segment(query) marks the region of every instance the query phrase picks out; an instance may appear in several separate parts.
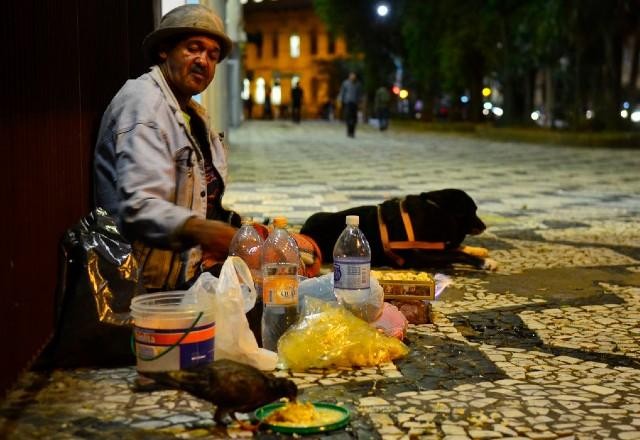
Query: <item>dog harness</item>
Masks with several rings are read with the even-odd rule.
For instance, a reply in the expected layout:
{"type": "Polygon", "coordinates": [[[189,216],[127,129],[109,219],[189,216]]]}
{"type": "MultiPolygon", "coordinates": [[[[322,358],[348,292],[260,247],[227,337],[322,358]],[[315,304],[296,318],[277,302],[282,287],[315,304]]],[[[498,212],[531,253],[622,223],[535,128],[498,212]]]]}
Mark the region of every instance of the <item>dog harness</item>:
{"type": "Polygon", "coordinates": [[[404,197],[398,204],[405,231],[407,237],[407,241],[389,241],[389,236],[387,227],[382,216],[381,207],[379,204],[377,210],[378,222],[380,231],[380,235],[385,255],[392,260],[399,266],[403,266],[405,262],[404,258],[393,251],[396,250],[420,249],[425,250],[445,250],[445,242],[436,242],[416,241],[410,217],[404,206],[404,197]]]}

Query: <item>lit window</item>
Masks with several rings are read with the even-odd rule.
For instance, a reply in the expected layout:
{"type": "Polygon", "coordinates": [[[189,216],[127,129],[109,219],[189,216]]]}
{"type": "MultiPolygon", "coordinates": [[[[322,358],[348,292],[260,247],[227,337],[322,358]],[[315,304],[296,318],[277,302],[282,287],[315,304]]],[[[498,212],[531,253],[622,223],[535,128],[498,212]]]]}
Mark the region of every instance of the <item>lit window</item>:
{"type": "Polygon", "coordinates": [[[275,84],[274,84],[271,90],[271,103],[276,106],[279,106],[281,103],[281,87],[279,83],[279,82],[275,84]]]}
{"type": "Polygon", "coordinates": [[[300,39],[299,35],[295,34],[292,34],[290,38],[290,56],[293,58],[298,58],[300,55],[300,39]]]}
{"type": "Polygon", "coordinates": [[[248,100],[250,97],[250,83],[249,79],[245,78],[243,81],[243,88],[241,94],[241,98],[244,100],[248,100]]]}
{"type": "Polygon", "coordinates": [[[256,81],[256,93],[255,100],[256,104],[264,104],[265,98],[265,81],[262,77],[258,77],[256,81]]]}

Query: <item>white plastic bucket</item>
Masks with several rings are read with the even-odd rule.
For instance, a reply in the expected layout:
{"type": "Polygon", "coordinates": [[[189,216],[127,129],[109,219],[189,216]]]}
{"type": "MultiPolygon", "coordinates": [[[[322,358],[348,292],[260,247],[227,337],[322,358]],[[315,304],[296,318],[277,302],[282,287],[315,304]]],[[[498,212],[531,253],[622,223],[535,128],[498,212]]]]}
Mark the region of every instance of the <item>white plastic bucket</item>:
{"type": "Polygon", "coordinates": [[[170,291],[142,295],[134,297],[131,304],[131,312],[134,322],[133,339],[135,343],[135,352],[137,360],[137,370],[141,372],[150,371],[165,371],[178,370],[212,362],[213,358],[215,331],[214,297],[207,294],[196,294],[186,291],[170,291]]]}

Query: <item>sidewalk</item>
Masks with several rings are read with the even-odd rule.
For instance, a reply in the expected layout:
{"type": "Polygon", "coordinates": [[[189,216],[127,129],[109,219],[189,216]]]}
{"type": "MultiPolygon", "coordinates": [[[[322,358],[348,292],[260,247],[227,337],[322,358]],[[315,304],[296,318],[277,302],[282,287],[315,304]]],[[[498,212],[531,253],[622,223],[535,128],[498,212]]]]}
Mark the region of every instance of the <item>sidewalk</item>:
{"type": "MultiPolygon", "coordinates": [[[[302,399],[340,402],[350,409],[353,417],[347,429],[310,438],[459,439],[515,438],[538,439],[640,439],[640,178],[640,157],[636,151],[501,143],[442,135],[391,130],[382,133],[360,124],[354,140],[340,123],[253,121],[230,133],[230,180],[223,203],[258,220],[286,214],[293,225],[300,225],[312,212],[340,210],[358,205],[376,204],[389,197],[451,187],[466,190],[479,205],[479,215],[488,224],[487,232],[464,243],[487,247],[499,266],[493,273],[456,265],[444,271],[453,281],[434,305],[433,324],[410,327],[407,343],[412,352],[405,358],[379,368],[277,373],[298,382],[302,399]]],[[[129,389],[137,374],[133,367],[118,369],[57,371],[49,375],[27,373],[0,408],[0,438],[172,439],[244,437],[252,434],[214,426],[211,405],[176,390],[138,394],[129,389]]],[[[275,438],[263,431],[256,438],[275,438]]]]}

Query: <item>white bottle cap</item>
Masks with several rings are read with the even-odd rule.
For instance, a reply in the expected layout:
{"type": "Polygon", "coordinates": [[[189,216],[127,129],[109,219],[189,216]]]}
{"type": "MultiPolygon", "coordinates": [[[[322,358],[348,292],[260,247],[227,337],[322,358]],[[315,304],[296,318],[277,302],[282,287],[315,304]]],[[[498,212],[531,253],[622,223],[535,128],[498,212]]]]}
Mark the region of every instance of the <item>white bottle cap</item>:
{"type": "Polygon", "coordinates": [[[359,216],[355,215],[350,215],[346,216],[346,224],[352,226],[358,226],[359,224],[359,216]]]}

